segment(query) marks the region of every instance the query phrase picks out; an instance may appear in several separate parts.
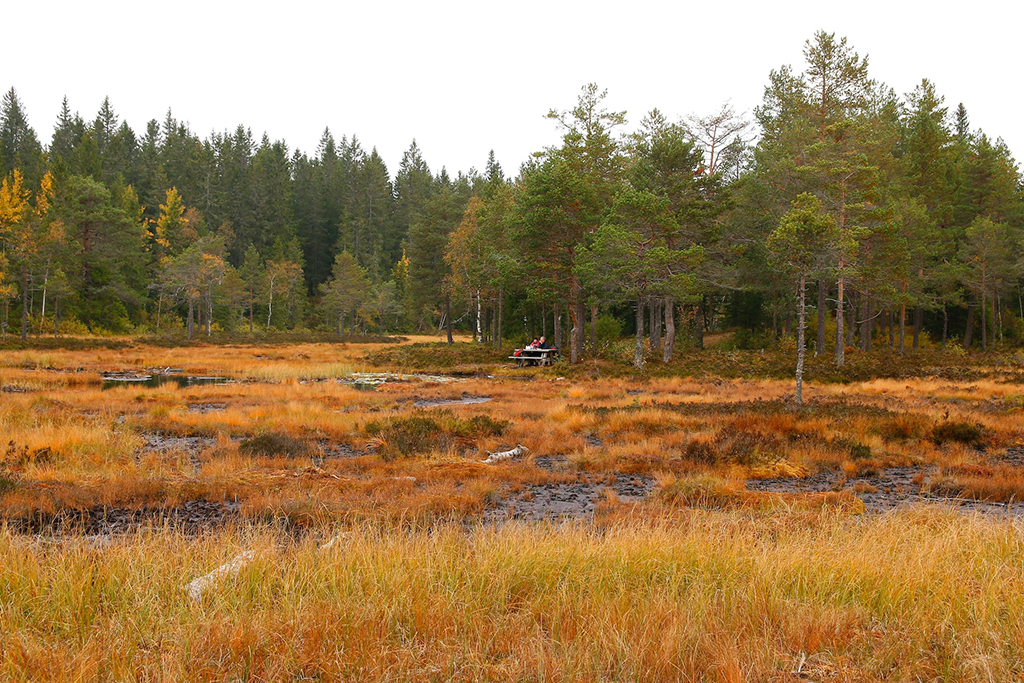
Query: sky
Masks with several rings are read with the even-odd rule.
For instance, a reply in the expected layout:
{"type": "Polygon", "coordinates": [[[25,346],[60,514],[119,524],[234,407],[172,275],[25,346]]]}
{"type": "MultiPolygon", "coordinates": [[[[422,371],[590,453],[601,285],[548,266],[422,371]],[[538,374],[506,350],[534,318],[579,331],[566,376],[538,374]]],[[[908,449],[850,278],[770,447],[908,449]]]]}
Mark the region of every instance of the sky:
{"type": "Polygon", "coordinates": [[[608,90],[607,107],[626,111],[632,126],[654,106],[671,118],[716,112],[726,100],[748,115],[760,101],[770,71],[788,63],[802,71],[802,45],[819,29],[845,36],[856,51],[870,56],[870,74],[904,95],[926,77],[934,82],[951,110],[963,101],[974,126],[1005,140],[1017,157],[1024,152],[1024,89],[1018,88],[1019,27],[1024,11],[1011,2],[903,2],[672,2],[464,2],[444,0],[409,2],[219,2],[12,2],[2,11],[4,60],[0,70],[0,88],[15,87],[41,140],[47,144],[63,97],[89,121],[107,95],[119,115],[139,134],[149,119],[163,120],[168,108],[201,136],[246,124],[258,139],[263,133],[312,154],[326,126],[338,137],[357,135],[367,149],[375,146],[393,173],[414,137],[432,171],[482,169],[491,148],[508,174],[533,153],[559,141],[549,109],[571,109],[582,85],[593,81],[608,90]]]}

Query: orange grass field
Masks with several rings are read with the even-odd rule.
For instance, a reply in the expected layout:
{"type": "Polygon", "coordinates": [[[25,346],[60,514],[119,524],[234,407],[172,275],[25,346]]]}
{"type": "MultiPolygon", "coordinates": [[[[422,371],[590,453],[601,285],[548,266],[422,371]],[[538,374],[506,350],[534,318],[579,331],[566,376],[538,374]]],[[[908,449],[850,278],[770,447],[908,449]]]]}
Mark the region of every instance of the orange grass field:
{"type": "Polygon", "coordinates": [[[136,344],[123,349],[0,351],[0,680],[151,681],[438,680],[558,681],[1017,680],[1023,677],[1024,551],[1014,503],[1024,498],[1024,391],[1018,383],[981,372],[964,381],[928,377],[808,386],[806,406],[792,406],[792,383],[782,380],[582,377],[559,369],[511,369],[502,355],[459,376],[416,375],[416,367],[389,367],[374,355],[389,344],[325,344],[159,348],[136,344]],[[231,381],[216,384],[104,387],[100,372],[140,372],[148,368],[178,368],[184,376],[217,376],[231,381]],[[197,600],[183,586],[245,552],[247,564],[218,578],[197,600]],[[404,372],[373,388],[361,373],[404,372]],[[489,455],[522,445],[526,453],[485,463],[489,455]]]}

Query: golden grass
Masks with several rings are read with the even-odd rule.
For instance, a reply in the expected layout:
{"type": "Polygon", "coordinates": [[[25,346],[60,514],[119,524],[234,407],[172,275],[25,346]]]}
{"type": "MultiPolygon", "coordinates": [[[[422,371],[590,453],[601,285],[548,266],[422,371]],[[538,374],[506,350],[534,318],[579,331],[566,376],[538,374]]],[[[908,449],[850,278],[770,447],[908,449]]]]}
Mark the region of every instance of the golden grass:
{"type": "Polygon", "coordinates": [[[1024,546],[1015,527],[955,514],[913,512],[856,520],[825,510],[786,513],[696,512],[663,521],[622,524],[599,530],[578,525],[476,527],[470,534],[458,527],[397,533],[386,527],[351,528],[329,550],[320,548],[337,530],[326,530],[296,540],[259,527],[190,539],[170,531],[141,532],[99,547],[82,538],[50,544],[0,530],[0,581],[6,597],[0,615],[0,678],[13,681],[175,680],[308,680],[779,681],[804,679],[856,681],[907,680],[979,681],[1016,679],[1024,653],[1024,627],[1018,616],[1024,608],[1024,546]],[[226,562],[244,549],[255,550],[255,560],[235,577],[224,578],[195,603],[184,593],[183,585],[226,562]]]}
{"type": "MultiPolygon", "coordinates": [[[[114,500],[123,505],[169,503],[190,495],[211,500],[238,499],[253,516],[317,505],[330,518],[351,513],[388,518],[462,512],[473,517],[503,493],[543,476],[533,467],[494,467],[472,473],[455,465],[485,459],[487,452],[522,444],[535,456],[565,457],[575,473],[678,474],[708,469],[733,477],[765,477],[837,470],[852,476],[894,465],[984,465],[1024,436],[1019,386],[987,380],[964,382],[931,379],[879,380],[848,385],[809,385],[810,407],[798,412],[779,403],[792,390],[791,383],[774,380],[697,380],[675,377],[640,381],[617,378],[576,381],[540,377],[528,383],[508,377],[474,378],[442,385],[418,380],[383,385],[377,392],[362,392],[333,380],[360,369],[369,344],[300,344],[268,346],[217,346],[170,349],[139,346],[117,350],[0,352],[0,385],[29,391],[3,394],[0,409],[2,475],[16,482],[17,488],[0,493],[0,511],[53,510],[67,504],[82,507],[114,500]],[[361,457],[333,458],[334,448],[364,451],[371,437],[365,429],[372,422],[432,412],[414,408],[416,399],[457,398],[463,394],[492,397],[488,403],[449,408],[460,419],[482,416],[509,424],[503,434],[455,439],[389,465],[368,451],[361,457]],[[241,381],[226,385],[100,388],[99,371],[179,367],[187,374],[220,375],[241,381]],[[309,444],[308,454],[281,458],[246,458],[237,452],[238,441],[264,433],[281,433],[309,444]],[[983,426],[989,453],[958,443],[937,443],[930,438],[935,424],[958,420],[983,426]],[[362,484],[335,489],[306,474],[284,483],[269,473],[324,471],[362,484]],[[151,450],[143,444],[154,435],[207,438],[200,446],[151,450]],[[412,491],[377,497],[367,494],[397,476],[419,477],[412,491]],[[420,471],[439,463],[455,474],[442,487],[420,471]]],[[[960,478],[963,492],[997,501],[1018,495],[1018,467],[1007,466],[960,478]]]]}

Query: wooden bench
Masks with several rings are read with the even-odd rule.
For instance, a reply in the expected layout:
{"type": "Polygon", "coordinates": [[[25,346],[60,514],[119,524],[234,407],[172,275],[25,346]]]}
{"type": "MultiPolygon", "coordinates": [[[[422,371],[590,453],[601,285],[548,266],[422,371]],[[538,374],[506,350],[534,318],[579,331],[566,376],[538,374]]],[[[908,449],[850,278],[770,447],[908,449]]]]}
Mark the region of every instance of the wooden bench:
{"type": "Polygon", "coordinates": [[[508,356],[510,360],[518,361],[518,366],[522,367],[528,363],[532,365],[548,366],[552,364],[557,356],[557,350],[553,348],[548,349],[516,349],[517,355],[508,356]]]}

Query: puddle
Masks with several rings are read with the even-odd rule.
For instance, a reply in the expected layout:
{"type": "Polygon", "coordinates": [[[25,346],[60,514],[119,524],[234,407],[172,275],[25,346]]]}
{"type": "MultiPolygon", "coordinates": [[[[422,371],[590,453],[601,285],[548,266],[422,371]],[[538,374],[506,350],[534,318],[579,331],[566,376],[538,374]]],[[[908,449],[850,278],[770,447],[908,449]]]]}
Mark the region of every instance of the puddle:
{"type": "Polygon", "coordinates": [[[491,401],[492,397],[463,394],[460,398],[455,398],[416,399],[413,403],[413,407],[420,408],[462,405],[471,405],[485,403],[491,401]]]}
{"type": "Polygon", "coordinates": [[[101,375],[104,390],[125,386],[132,386],[152,388],[169,384],[173,384],[180,388],[203,385],[222,385],[230,383],[229,378],[221,376],[188,376],[180,374],[167,372],[145,373],[105,373],[101,375]]]}
{"type": "Polygon", "coordinates": [[[423,374],[383,373],[353,373],[349,376],[337,378],[338,383],[350,385],[357,389],[370,391],[374,390],[383,383],[400,383],[415,382],[438,383],[444,384],[464,381],[463,378],[448,376],[423,374]]]}

